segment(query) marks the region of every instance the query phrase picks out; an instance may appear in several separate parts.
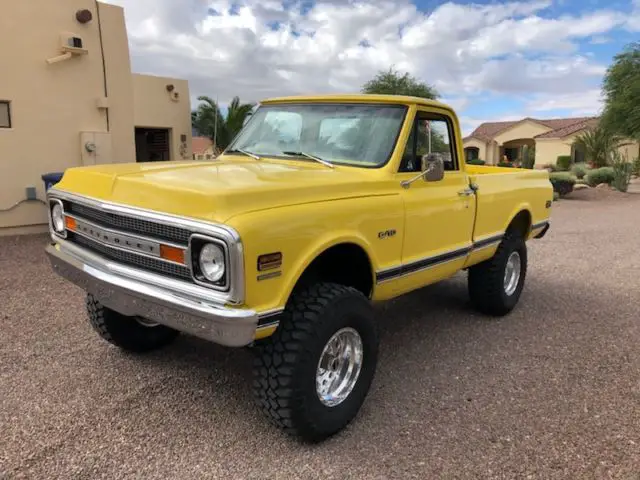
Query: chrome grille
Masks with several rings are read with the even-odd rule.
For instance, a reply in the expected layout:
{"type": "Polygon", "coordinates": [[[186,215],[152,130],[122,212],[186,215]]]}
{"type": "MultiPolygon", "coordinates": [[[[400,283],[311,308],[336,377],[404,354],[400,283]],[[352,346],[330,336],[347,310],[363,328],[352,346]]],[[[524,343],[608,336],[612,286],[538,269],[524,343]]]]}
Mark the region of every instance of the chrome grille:
{"type": "Polygon", "coordinates": [[[66,201],[64,204],[65,212],[96,223],[103,227],[115,229],[124,233],[137,234],[151,237],[161,240],[169,241],[187,245],[191,233],[188,230],[151,221],[129,217],[102,211],[98,209],[79,204],[66,201]]]}
{"type": "Polygon", "coordinates": [[[67,239],[79,245],[81,245],[111,260],[116,261],[131,266],[167,275],[178,279],[193,280],[189,267],[168,263],[164,261],[109,247],[84,236],[69,232],[67,239]]]}

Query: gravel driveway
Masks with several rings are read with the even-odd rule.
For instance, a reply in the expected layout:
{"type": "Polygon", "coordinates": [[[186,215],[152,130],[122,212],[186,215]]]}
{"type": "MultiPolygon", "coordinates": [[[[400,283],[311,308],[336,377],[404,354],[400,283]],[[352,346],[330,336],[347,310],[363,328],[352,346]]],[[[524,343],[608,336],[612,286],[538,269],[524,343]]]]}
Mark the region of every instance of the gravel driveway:
{"type": "Polygon", "coordinates": [[[564,200],[554,205],[551,230],[543,240],[531,242],[528,282],[518,309],[502,320],[485,319],[469,309],[464,275],[379,307],[382,335],[379,371],[361,413],[345,432],[318,446],[305,446],[285,436],[265,422],[253,406],[250,388],[251,351],[226,349],[184,336],[164,351],[138,357],[122,353],[99,340],[85,320],[82,292],[52,275],[42,251],[46,236],[0,239],[0,319],[3,328],[0,337],[0,478],[54,479],[135,478],[179,479],[202,478],[333,478],[337,479],[528,478],[640,478],[640,194],[593,200],[564,200]]]}

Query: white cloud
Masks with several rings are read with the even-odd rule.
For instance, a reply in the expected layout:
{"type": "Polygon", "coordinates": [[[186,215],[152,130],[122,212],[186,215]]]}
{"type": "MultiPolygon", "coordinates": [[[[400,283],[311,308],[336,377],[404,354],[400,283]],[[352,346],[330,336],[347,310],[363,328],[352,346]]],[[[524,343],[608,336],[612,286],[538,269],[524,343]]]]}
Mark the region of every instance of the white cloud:
{"type": "Polygon", "coordinates": [[[467,96],[488,92],[553,100],[590,91],[603,74],[605,67],[579,51],[576,41],[604,35],[616,28],[630,28],[634,23],[628,14],[608,8],[579,15],[554,18],[540,15],[551,5],[551,0],[482,5],[442,4],[429,13],[423,13],[407,0],[318,0],[308,9],[298,0],[287,9],[280,0],[107,0],[125,7],[133,64],[135,71],[188,78],[192,95],[207,94],[228,101],[234,94],[249,102],[276,95],[338,91],[354,92],[378,71],[393,65],[435,85],[446,99],[453,99],[461,109],[467,106],[467,96]]]}

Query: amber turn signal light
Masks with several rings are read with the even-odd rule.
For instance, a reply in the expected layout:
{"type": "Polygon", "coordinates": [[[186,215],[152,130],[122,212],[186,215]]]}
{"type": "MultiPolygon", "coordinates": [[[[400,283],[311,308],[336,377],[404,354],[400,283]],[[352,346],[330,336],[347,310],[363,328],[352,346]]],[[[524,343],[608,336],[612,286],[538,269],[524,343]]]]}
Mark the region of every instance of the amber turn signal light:
{"type": "Polygon", "coordinates": [[[75,231],[77,227],[76,221],[73,217],[65,216],[65,225],[66,229],[71,231],[75,231]]]}
{"type": "Polygon", "coordinates": [[[182,264],[185,264],[185,252],[183,249],[171,246],[165,245],[160,245],[160,257],[166,260],[182,264]]]}

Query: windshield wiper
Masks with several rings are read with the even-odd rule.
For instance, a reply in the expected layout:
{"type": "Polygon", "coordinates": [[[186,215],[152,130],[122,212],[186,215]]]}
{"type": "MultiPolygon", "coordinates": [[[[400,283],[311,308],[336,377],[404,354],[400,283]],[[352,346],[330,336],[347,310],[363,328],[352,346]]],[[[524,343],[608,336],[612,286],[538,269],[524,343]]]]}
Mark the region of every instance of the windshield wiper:
{"type": "Polygon", "coordinates": [[[331,168],[334,168],[334,165],[328,161],[320,158],[314,155],[301,151],[283,151],[282,153],[286,155],[295,156],[303,156],[311,159],[322,164],[331,168]]]}
{"type": "Polygon", "coordinates": [[[258,160],[262,159],[258,155],[252,152],[242,149],[233,149],[226,152],[229,153],[241,153],[245,155],[253,158],[257,160],[258,160]]]}

